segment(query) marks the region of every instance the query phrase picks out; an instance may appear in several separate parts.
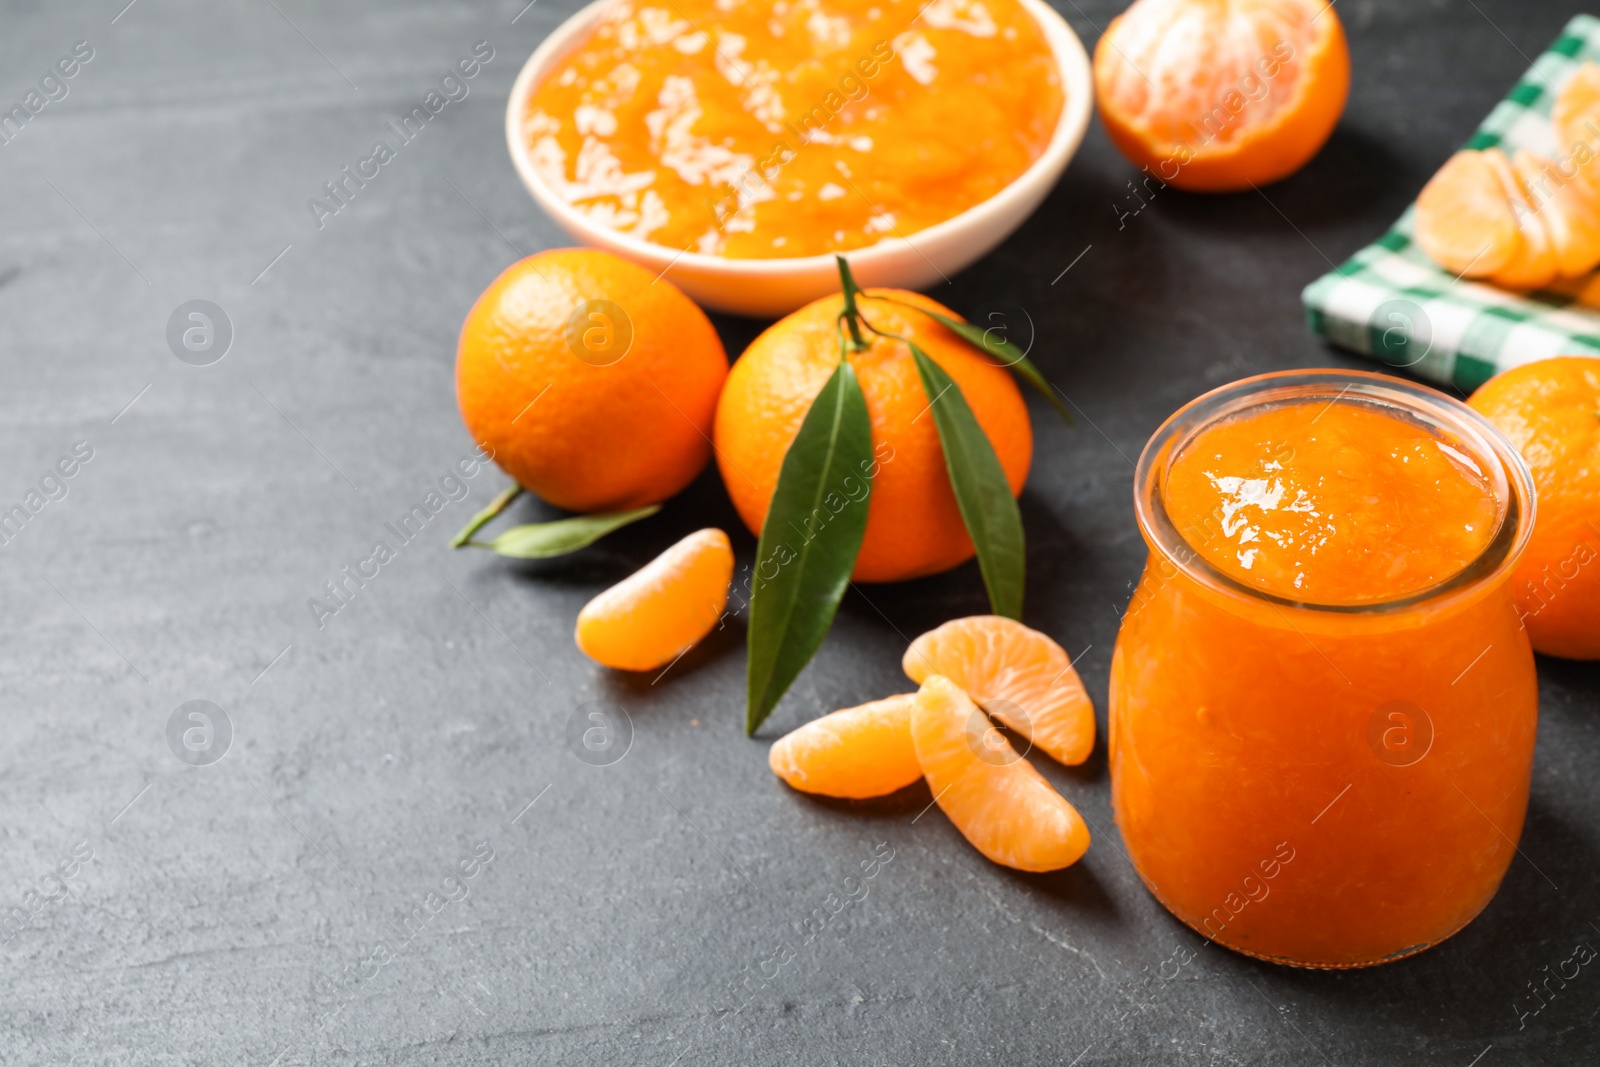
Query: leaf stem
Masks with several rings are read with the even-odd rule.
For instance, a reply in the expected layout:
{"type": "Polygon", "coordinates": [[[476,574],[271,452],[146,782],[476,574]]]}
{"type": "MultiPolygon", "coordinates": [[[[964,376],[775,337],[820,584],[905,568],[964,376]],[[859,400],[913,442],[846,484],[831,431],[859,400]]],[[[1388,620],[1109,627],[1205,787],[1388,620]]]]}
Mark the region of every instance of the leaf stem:
{"type": "Polygon", "coordinates": [[[499,494],[484,508],[474,515],[468,523],[449,543],[451,548],[458,548],[466,546],[489,547],[486,543],[471,541],[472,536],[485,525],[497,517],[516,499],[524,492],[523,487],[514,484],[499,494]]]}
{"type": "Polygon", "coordinates": [[[840,276],[843,301],[843,310],[842,314],[851,336],[851,351],[862,351],[867,347],[867,343],[860,330],[860,314],[857,304],[857,296],[861,291],[855,282],[847,261],[842,255],[836,255],[840,276]]]}
{"type": "Polygon", "coordinates": [[[640,508],[622,512],[582,514],[543,523],[515,526],[503,531],[490,542],[468,541],[467,546],[490,549],[500,556],[518,559],[544,559],[567,554],[588,546],[612,531],[655,514],[661,510],[661,504],[652,504],[640,508]]]}

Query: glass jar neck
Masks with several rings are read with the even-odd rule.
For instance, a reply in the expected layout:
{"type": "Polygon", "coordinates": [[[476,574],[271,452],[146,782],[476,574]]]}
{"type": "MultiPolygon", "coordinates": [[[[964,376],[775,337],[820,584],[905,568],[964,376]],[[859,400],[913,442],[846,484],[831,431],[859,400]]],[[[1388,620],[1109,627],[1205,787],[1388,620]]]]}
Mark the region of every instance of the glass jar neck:
{"type": "Polygon", "coordinates": [[[1530,472],[1515,448],[1489,421],[1468,406],[1432,389],[1379,373],[1330,369],[1280,372],[1243,379],[1204,394],[1177,411],[1154,434],[1141,454],[1135,477],[1135,513],[1146,540],[1168,570],[1174,568],[1214,597],[1330,615],[1384,615],[1439,606],[1465,599],[1506,580],[1528,542],[1535,516],[1535,492],[1530,472]],[[1209,562],[1190,532],[1206,525],[1190,516],[1174,516],[1168,510],[1164,487],[1173,461],[1200,432],[1221,422],[1286,404],[1360,404],[1412,423],[1468,452],[1479,462],[1497,505],[1496,527],[1482,551],[1462,568],[1438,583],[1393,599],[1352,603],[1317,603],[1282,596],[1241,583],[1209,562]]]}

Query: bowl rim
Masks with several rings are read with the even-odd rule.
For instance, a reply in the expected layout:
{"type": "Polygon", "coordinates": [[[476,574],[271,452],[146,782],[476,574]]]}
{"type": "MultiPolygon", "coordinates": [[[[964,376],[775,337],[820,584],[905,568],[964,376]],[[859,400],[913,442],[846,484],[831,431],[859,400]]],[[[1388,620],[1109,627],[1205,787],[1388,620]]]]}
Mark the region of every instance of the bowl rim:
{"type": "MultiPolygon", "coordinates": [[[[521,127],[534,83],[551,67],[581,44],[582,37],[616,0],[592,0],[557,26],[528,57],[513,83],[506,107],[505,131],[512,162],[527,191],[555,222],[602,247],[614,247],[642,260],[668,263],[663,272],[679,265],[697,272],[776,278],[836,270],[835,253],[783,258],[736,258],[682,250],[627,235],[595,223],[556,194],[534,167],[521,127]]],[[[915,232],[911,237],[891,236],[844,253],[855,269],[868,269],[878,261],[892,259],[908,251],[923,255],[917,244],[933,244],[986,224],[1002,225],[1016,202],[1037,192],[1040,200],[1049,192],[1086,135],[1094,104],[1090,61],[1081,40],[1064,18],[1043,0],[1017,0],[1039,27],[1056,61],[1064,97],[1060,117],[1044,152],[1025,170],[994,195],[945,220],[915,232]]]]}

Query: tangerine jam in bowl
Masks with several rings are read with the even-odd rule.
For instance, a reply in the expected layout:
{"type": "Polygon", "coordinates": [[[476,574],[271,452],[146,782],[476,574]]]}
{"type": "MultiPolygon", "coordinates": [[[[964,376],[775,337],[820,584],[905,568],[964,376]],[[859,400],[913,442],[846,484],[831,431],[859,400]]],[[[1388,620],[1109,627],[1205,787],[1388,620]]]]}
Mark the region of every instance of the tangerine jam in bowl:
{"type": "Polygon", "coordinates": [[[535,51],[512,86],[505,129],[513,163],[532,197],[569,235],[665,274],[703,305],[747,314],[780,315],[839,288],[835,254],[846,253],[862,285],[914,288],[943,279],[988,252],[1022,223],[1052,188],[1083,137],[1093,105],[1088,57],[1073,30],[1041,0],[765,0],[597,0],[565,22],[535,51]]]}
{"type": "Polygon", "coordinates": [[[1122,621],[1111,668],[1109,740],[1114,812],[1130,857],[1150,891],[1178,918],[1208,939],[1257,958],[1307,967],[1338,968],[1374,965],[1423,950],[1454,934],[1487,906],[1514,855],[1528,799],[1537,717],[1535,663],[1508,584],[1533,526],[1532,477],[1514,448],[1478,413],[1432,390],[1372,372],[1304,371],[1252,377],[1208,393],[1173,414],[1146,446],[1136,472],[1136,513],[1150,556],[1122,621]]]}

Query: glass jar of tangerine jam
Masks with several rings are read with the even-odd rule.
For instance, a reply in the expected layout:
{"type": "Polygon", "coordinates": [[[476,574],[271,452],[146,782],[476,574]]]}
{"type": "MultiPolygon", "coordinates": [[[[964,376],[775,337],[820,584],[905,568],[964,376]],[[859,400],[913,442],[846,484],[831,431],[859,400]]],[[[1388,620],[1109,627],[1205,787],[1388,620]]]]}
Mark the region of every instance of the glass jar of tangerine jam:
{"type": "Polygon", "coordinates": [[[1310,370],[1253,377],[1208,393],[1179,410],[1153,435],[1136,469],[1136,512],[1150,557],[1121,625],[1110,676],[1110,755],[1114,810],[1129,855],[1152,894],[1196,932],[1242,953],[1282,963],[1327,968],[1367,966],[1419,952],[1458,931],[1487,905],[1513,857],[1527,806],[1537,715],[1535,664],[1509,590],[1509,578],[1535,520],[1532,479],[1515,449],[1479,414],[1437,392],[1380,374],[1310,370]]]}

